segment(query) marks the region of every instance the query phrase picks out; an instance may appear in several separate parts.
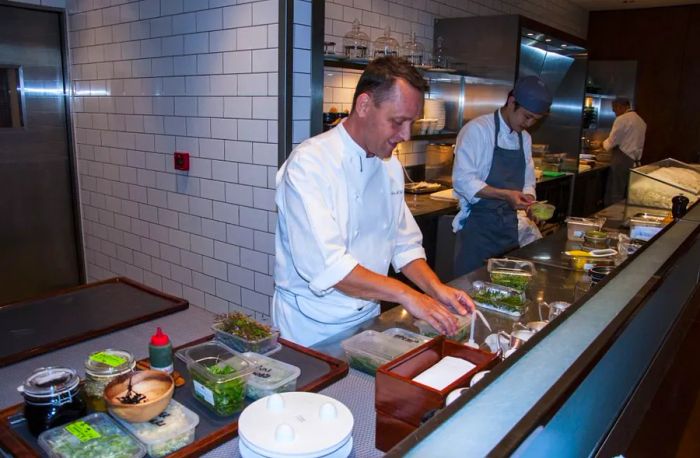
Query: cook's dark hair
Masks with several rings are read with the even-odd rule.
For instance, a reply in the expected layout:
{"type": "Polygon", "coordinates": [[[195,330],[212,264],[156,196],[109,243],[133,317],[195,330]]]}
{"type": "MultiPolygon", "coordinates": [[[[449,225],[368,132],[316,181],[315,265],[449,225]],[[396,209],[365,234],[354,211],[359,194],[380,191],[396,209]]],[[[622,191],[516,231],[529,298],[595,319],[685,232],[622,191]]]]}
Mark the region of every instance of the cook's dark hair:
{"type": "Polygon", "coordinates": [[[614,99],[612,103],[615,105],[630,107],[631,106],[630,101],[628,98],[624,97],[618,97],[614,99]]]}
{"type": "Polygon", "coordinates": [[[400,78],[403,79],[416,89],[423,93],[427,90],[427,83],[416,69],[405,59],[392,56],[378,58],[370,62],[362,74],[355,90],[352,107],[353,111],[358,96],[364,93],[370,94],[376,107],[389,97],[395,81],[400,78]]]}
{"type": "MultiPolygon", "coordinates": [[[[514,97],[514,90],[510,90],[506,99],[506,101],[503,106],[504,107],[506,107],[508,102],[508,100],[511,96],[514,97]]],[[[520,103],[516,100],[514,100],[514,111],[516,111],[521,107],[520,103]]]]}

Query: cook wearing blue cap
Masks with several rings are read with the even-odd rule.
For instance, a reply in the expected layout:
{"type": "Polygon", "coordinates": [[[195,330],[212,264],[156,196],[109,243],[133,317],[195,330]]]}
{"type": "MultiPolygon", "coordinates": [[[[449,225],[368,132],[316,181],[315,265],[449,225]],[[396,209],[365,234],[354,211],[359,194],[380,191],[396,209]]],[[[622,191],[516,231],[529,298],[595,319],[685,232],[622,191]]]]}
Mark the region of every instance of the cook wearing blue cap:
{"type": "MultiPolygon", "coordinates": [[[[458,134],[453,171],[453,185],[460,202],[460,210],[453,222],[453,228],[457,235],[457,246],[453,274],[462,275],[482,266],[489,258],[501,255],[518,247],[518,210],[526,210],[535,200],[535,176],[531,150],[532,139],[526,130],[548,113],[553,98],[544,82],[536,76],[527,76],[518,80],[514,88],[509,94],[505,105],[493,113],[477,117],[465,125],[458,134]]],[[[530,224],[524,215],[522,224],[530,224]]]]}

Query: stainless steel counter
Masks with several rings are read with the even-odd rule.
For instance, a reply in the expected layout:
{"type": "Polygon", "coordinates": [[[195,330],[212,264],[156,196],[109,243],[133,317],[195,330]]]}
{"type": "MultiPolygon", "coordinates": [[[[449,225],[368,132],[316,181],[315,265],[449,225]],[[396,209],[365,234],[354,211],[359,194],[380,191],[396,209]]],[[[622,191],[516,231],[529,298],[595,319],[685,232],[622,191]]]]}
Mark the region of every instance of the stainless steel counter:
{"type": "Polygon", "coordinates": [[[439,213],[448,213],[452,211],[456,212],[457,208],[457,202],[438,200],[430,198],[430,194],[410,194],[406,193],[404,196],[407,204],[413,216],[416,217],[439,213]]]}

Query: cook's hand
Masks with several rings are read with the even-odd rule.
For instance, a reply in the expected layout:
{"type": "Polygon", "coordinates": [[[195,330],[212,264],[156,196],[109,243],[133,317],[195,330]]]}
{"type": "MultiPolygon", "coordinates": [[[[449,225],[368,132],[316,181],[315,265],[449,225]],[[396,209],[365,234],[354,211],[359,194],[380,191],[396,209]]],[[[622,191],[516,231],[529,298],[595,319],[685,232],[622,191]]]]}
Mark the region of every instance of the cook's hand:
{"type": "Polygon", "coordinates": [[[540,220],[534,215],[533,214],[531,210],[531,206],[530,205],[527,209],[527,217],[533,221],[536,225],[540,223],[540,220]]]}
{"type": "Polygon", "coordinates": [[[465,292],[451,287],[444,284],[433,286],[432,296],[444,305],[451,307],[454,310],[460,315],[465,315],[473,312],[475,306],[469,295],[465,292]]]}
{"type": "Polygon", "coordinates": [[[512,190],[508,190],[505,196],[505,199],[512,208],[516,210],[528,208],[534,200],[531,196],[523,193],[519,191],[512,190]]]}
{"type": "Polygon", "coordinates": [[[448,335],[452,335],[456,333],[458,329],[458,324],[456,319],[450,311],[436,300],[429,296],[418,292],[413,292],[402,304],[405,309],[415,317],[423,320],[427,322],[442,334],[448,335]]]}

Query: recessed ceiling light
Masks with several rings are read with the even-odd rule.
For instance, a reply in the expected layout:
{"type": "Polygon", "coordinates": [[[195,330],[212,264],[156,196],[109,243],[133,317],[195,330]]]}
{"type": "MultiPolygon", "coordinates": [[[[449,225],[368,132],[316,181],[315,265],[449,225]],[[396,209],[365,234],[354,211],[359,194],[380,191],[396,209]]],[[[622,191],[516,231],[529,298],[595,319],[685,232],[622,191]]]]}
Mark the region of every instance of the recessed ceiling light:
{"type": "Polygon", "coordinates": [[[568,45],[566,44],[561,44],[561,47],[564,48],[568,47],[568,45]]]}
{"type": "Polygon", "coordinates": [[[526,36],[532,36],[535,34],[531,32],[530,32],[526,34],[528,35],[526,36]]]}
{"type": "Polygon", "coordinates": [[[546,42],[550,42],[553,40],[550,38],[546,38],[545,40],[546,42]]]}

